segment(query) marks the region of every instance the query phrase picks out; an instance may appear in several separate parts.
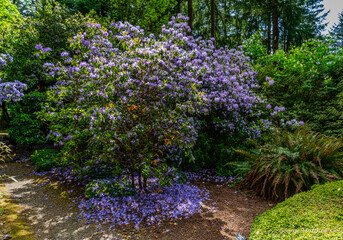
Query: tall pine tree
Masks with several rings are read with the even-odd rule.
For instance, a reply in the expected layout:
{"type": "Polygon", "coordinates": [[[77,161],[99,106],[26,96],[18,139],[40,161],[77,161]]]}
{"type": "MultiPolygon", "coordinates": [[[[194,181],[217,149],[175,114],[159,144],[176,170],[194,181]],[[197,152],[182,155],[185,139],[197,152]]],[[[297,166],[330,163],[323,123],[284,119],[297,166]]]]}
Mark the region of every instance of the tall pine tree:
{"type": "Polygon", "coordinates": [[[330,33],[337,38],[338,42],[341,48],[342,47],[343,49],[343,10],[339,15],[339,20],[338,24],[336,24],[331,28],[330,33]]]}

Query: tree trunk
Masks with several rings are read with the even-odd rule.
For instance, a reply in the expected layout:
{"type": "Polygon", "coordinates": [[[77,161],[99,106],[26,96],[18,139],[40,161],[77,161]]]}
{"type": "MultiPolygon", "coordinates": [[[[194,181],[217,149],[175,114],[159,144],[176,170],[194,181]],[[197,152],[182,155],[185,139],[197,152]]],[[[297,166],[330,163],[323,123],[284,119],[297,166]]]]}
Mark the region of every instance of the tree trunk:
{"type": "MultiPolygon", "coordinates": [[[[215,39],[215,0],[211,0],[211,38],[214,38],[215,39]]],[[[214,41],[214,46],[215,44],[215,40],[214,41]]]]}
{"type": "Polygon", "coordinates": [[[189,26],[191,30],[190,36],[191,34],[192,36],[193,28],[193,2],[192,0],[188,0],[188,12],[189,22],[189,26]]]}
{"type": "Polygon", "coordinates": [[[9,121],[10,123],[10,117],[7,110],[6,104],[7,103],[3,101],[1,107],[2,105],[2,114],[4,117],[4,119],[8,125],[9,121]]]}
{"type": "Polygon", "coordinates": [[[268,20],[267,33],[267,53],[270,54],[271,52],[271,26],[272,16],[269,12],[268,16],[268,20]]]}
{"type": "Polygon", "coordinates": [[[125,18],[128,23],[129,21],[129,9],[131,2],[131,0],[128,0],[127,4],[126,8],[127,6],[126,10],[126,14],[125,18]]]}
{"type": "Polygon", "coordinates": [[[177,1],[176,10],[176,14],[180,14],[181,12],[181,4],[183,1],[184,0],[179,0],[177,1]]]}
{"type": "Polygon", "coordinates": [[[273,27],[273,53],[275,53],[279,47],[279,21],[278,4],[278,0],[273,0],[273,13],[272,17],[273,27]]]}

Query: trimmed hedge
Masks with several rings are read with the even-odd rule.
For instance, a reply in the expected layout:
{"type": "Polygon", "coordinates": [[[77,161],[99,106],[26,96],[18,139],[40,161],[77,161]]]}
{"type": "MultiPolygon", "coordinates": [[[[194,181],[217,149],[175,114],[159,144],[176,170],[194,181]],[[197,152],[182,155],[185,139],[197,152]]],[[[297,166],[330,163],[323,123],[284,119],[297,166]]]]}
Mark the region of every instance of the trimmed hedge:
{"type": "Polygon", "coordinates": [[[314,185],[310,191],[297,194],[281,203],[272,209],[265,212],[256,218],[251,229],[250,239],[256,240],[259,239],[293,239],[343,239],[343,181],[336,181],[327,183],[323,185],[314,185]]]}

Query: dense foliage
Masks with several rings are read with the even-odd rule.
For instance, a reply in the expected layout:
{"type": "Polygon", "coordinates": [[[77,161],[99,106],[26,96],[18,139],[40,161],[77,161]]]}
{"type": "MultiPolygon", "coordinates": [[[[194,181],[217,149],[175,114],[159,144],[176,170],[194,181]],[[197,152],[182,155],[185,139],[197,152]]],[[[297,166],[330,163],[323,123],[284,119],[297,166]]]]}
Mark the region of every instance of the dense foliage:
{"type": "Polygon", "coordinates": [[[32,91],[24,95],[21,102],[15,103],[10,105],[11,115],[11,120],[9,125],[8,132],[13,140],[18,144],[25,145],[29,145],[42,144],[48,141],[46,137],[48,133],[47,126],[41,121],[37,117],[35,113],[40,111],[44,102],[46,101],[46,93],[36,91],[32,91]]]}
{"type": "MultiPolygon", "coordinates": [[[[9,127],[9,131],[13,140],[17,143],[28,145],[45,143],[47,132],[42,122],[37,119],[35,112],[39,111],[44,101],[44,94],[45,90],[56,82],[53,78],[47,79],[44,75],[42,64],[47,61],[56,62],[60,57],[58,52],[71,49],[67,40],[86,27],[86,22],[91,22],[92,20],[79,14],[72,14],[64,7],[52,0],[37,3],[35,11],[31,16],[24,19],[16,25],[16,32],[8,36],[13,39],[7,51],[11,53],[12,58],[3,70],[3,79],[12,85],[17,84],[17,80],[26,84],[28,88],[26,93],[30,93],[23,102],[10,106],[9,112],[12,113],[12,117],[8,115],[6,121],[11,120],[9,127]],[[37,53],[41,51],[45,53],[44,58],[37,53]],[[44,44],[45,48],[40,48],[40,44],[44,44]]],[[[12,92],[13,86],[10,90],[12,92]]]]}
{"type": "Polygon", "coordinates": [[[57,167],[62,164],[61,163],[57,161],[56,157],[58,153],[58,151],[54,149],[43,149],[39,150],[36,150],[30,157],[31,162],[35,165],[37,171],[48,171],[53,170],[51,169],[57,167]]]}
{"type": "Polygon", "coordinates": [[[250,169],[241,184],[249,187],[253,189],[259,194],[266,198],[278,201],[283,200],[296,193],[310,189],[312,185],[343,178],[343,143],[342,139],[331,138],[311,132],[308,128],[303,126],[299,128],[294,132],[274,130],[270,143],[262,146],[256,146],[256,149],[249,151],[236,150],[248,158],[249,166],[244,161],[242,165],[250,169]]]}
{"type": "Polygon", "coordinates": [[[342,223],[343,217],[343,181],[337,181],[320,185],[314,185],[311,191],[301,193],[297,194],[281,203],[272,209],[267,211],[256,218],[252,226],[249,239],[257,240],[261,239],[339,239],[343,238],[343,227],[342,223]]]}
{"type": "Polygon", "coordinates": [[[343,64],[342,51],[336,48],[332,41],[328,39],[324,40],[318,40],[314,39],[306,42],[300,47],[295,48],[286,53],[281,50],[272,55],[267,55],[266,50],[261,43],[260,35],[258,33],[248,41],[245,47],[246,53],[251,57],[254,67],[258,73],[257,77],[260,83],[268,76],[274,81],[274,85],[265,85],[263,92],[271,103],[287,107],[284,115],[289,119],[300,119],[304,121],[308,121],[308,125],[314,130],[332,136],[341,137],[343,133],[343,107],[342,103],[343,95],[343,64]]]}
{"type": "Polygon", "coordinates": [[[6,80],[11,81],[18,80],[27,84],[31,91],[37,89],[42,91],[54,83],[54,81],[48,82],[44,75],[42,66],[45,61],[56,61],[60,58],[58,52],[69,50],[68,38],[72,37],[78,32],[86,27],[86,23],[92,20],[79,14],[71,14],[65,7],[61,6],[56,2],[52,0],[38,2],[33,16],[25,18],[17,27],[19,32],[20,37],[15,38],[14,42],[11,46],[11,55],[13,58],[13,62],[9,63],[5,71],[6,80]],[[36,52],[41,50],[46,53],[51,53],[45,55],[44,60],[36,52]],[[38,45],[45,45],[44,49],[39,49],[38,45]]]}
{"type": "Polygon", "coordinates": [[[1,0],[0,3],[0,52],[4,52],[11,48],[11,46],[15,38],[18,37],[18,33],[16,29],[16,25],[20,23],[22,20],[22,16],[20,15],[18,10],[15,4],[8,0],[1,0]]]}
{"type": "Polygon", "coordinates": [[[111,19],[117,21],[127,21],[134,25],[138,25],[150,33],[160,33],[162,25],[167,24],[170,19],[175,13],[175,8],[177,0],[152,0],[148,1],[142,0],[129,1],[125,0],[111,0],[107,1],[97,0],[57,0],[61,3],[65,4],[73,11],[79,11],[84,14],[90,13],[93,11],[103,20],[111,19]]]}

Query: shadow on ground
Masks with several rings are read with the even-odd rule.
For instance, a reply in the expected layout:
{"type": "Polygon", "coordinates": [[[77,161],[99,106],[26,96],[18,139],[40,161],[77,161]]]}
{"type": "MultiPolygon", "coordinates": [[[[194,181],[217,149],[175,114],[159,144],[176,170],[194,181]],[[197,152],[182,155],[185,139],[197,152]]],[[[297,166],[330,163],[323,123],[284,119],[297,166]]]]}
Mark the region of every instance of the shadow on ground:
{"type": "Polygon", "coordinates": [[[55,181],[51,181],[46,177],[40,177],[33,175],[33,168],[26,162],[9,162],[3,170],[11,178],[7,178],[1,185],[5,188],[10,197],[4,201],[10,206],[19,206],[16,211],[24,225],[28,227],[27,231],[35,233],[32,239],[73,240],[102,239],[136,239],[205,240],[235,239],[236,234],[239,233],[246,237],[248,236],[253,219],[259,214],[269,208],[267,203],[256,198],[246,195],[234,193],[234,190],[223,187],[218,187],[214,184],[207,183],[201,184],[210,190],[212,199],[217,203],[218,211],[215,213],[198,214],[187,219],[183,219],[167,221],[159,226],[143,226],[139,229],[130,228],[125,230],[123,229],[113,232],[106,231],[106,226],[101,227],[93,224],[87,225],[79,216],[79,210],[77,206],[77,189],[73,187],[62,185],[55,181]],[[76,199],[76,203],[72,201],[76,199]]]}

